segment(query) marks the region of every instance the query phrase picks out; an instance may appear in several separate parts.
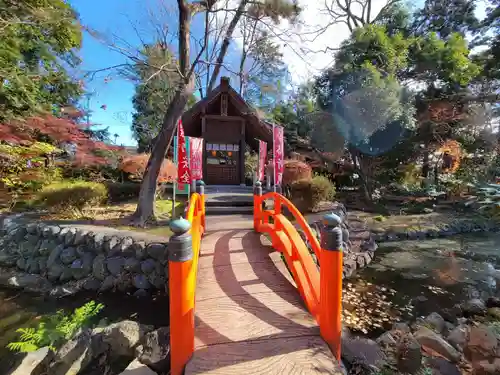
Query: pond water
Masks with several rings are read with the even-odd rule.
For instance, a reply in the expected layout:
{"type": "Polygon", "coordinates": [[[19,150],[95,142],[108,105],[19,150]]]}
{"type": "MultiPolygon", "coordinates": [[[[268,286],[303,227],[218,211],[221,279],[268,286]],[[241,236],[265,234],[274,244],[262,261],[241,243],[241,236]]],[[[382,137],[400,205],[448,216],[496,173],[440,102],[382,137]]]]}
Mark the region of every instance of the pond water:
{"type": "Polygon", "coordinates": [[[110,322],[129,319],[157,327],[168,326],[169,322],[168,296],[160,294],[147,298],[138,299],[128,295],[115,293],[101,294],[97,298],[89,293],[57,300],[47,299],[41,296],[17,291],[0,289],[0,374],[6,374],[19,357],[4,347],[10,342],[17,340],[18,334],[14,331],[21,327],[36,326],[38,320],[44,315],[54,314],[58,310],[69,312],[93,299],[98,302],[103,303],[105,307],[100,314],[99,318],[105,318],[110,322]]]}
{"type": "Polygon", "coordinates": [[[344,291],[344,322],[352,328],[372,336],[378,336],[384,329],[388,329],[394,321],[408,320],[434,312],[438,312],[474,297],[487,297],[500,294],[500,233],[482,233],[480,234],[456,236],[450,238],[393,242],[381,244],[372,263],[353,278],[345,282],[344,291]]]}

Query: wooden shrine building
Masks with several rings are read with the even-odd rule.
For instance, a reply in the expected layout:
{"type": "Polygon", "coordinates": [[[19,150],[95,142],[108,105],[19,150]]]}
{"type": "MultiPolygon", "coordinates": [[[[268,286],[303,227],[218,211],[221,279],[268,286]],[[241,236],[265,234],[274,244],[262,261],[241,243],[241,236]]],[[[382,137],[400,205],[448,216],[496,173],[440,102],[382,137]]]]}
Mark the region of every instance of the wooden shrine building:
{"type": "Polygon", "coordinates": [[[191,108],[183,114],[182,119],[185,135],[193,137],[199,137],[204,139],[203,161],[203,174],[205,183],[209,185],[240,185],[245,184],[245,151],[248,145],[253,151],[258,151],[258,139],[267,142],[268,150],[272,148],[272,124],[260,119],[256,111],[251,107],[244,100],[229,84],[229,78],[222,76],[220,84],[206,97],[198,102],[191,108]]]}

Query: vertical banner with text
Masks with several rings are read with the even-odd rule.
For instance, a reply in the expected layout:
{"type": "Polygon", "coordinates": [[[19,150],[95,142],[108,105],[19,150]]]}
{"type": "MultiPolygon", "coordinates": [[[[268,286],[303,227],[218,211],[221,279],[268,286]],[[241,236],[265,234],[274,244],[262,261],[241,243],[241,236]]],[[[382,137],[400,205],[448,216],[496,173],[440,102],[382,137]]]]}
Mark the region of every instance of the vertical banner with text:
{"type": "MultiPolygon", "coordinates": [[[[177,181],[179,185],[184,184],[190,185],[191,181],[191,177],[189,161],[188,157],[188,153],[186,145],[186,140],[181,120],[179,120],[178,129],[177,155],[178,179],[177,181]]],[[[179,186],[181,191],[183,187],[179,186]]]]}
{"type": "Polygon", "coordinates": [[[203,158],[203,138],[189,137],[190,149],[190,158],[191,174],[191,178],[195,180],[203,180],[203,166],[202,162],[203,158]]]}
{"type": "Polygon", "coordinates": [[[273,127],[273,150],[274,172],[274,185],[281,185],[282,181],[284,166],[284,139],[283,135],[284,135],[283,127],[275,125],[273,127]]]}
{"type": "Polygon", "coordinates": [[[258,180],[260,181],[264,181],[265,167],[266,158],[267,152],[267,143],[261,140],[259,140],[259,152],[258,173],[258,180]]]}

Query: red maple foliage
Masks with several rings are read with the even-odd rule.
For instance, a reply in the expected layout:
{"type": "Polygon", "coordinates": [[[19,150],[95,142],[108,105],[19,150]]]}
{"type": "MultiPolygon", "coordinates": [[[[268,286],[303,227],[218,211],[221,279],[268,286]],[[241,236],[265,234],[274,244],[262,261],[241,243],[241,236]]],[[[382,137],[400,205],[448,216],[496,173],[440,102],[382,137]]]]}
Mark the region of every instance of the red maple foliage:
{"type": "MultiPolygon", "coordinates": [[[[135,155],[124,158],[120,164],[119,169],[125,172],[130,173],[140,178],[142,178],[148,162],[150,156],[147,154],[138,154],[140,155],[135,155]]],[[[177,167],[171,160],[165,159],[162,164],[159,174],[158,179],[158,183],[166,182],[167,183],[172,183],[177,176],[177,167]]]]}
{"type": "Polygon", "coordinates": [[[85,125],[78,124],[70,118],[59,118],[48,115],[48,116],[28,118],[23,121],[15,121],[5,124],[0,124],[0,141],[4,141],[12,144],[27,145],[35,141],[42,135],[47,136],[53,143],[59,147],[65,144],[70,144],[74,146],[75,153],[73,163],[79,165],[84,165],[107,164],[109,161],[106,152],[113,152],[121,154],[125,153],[124,148],[106,144],[107,143],[92,140],[84,131],[85,125]]]}

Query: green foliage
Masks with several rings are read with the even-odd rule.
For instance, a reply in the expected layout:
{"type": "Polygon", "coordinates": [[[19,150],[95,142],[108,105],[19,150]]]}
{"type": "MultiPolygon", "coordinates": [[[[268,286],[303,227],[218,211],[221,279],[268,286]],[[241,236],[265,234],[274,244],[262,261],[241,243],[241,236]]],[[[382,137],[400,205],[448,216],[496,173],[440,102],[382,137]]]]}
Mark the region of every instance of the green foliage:
{"type": "Polygon", "coordinates": [[[285,185],[289,185],[296,181],[303,180],[310,180],[312,177],[312,169],[307,163],[297,160],[284,160],[283,183],[285,185]]]}
{"type": "Polygon", "coordinates": [[[0,121],[14,117],[24,117],[40,111],[51,112],[54,107],[58,108],[75,102],[81,92],[79,84],[71,79],[66,70],[65,66],[75,66],[78,62],[75,52],[81,45],[82,32],[76,14],[68,3],[63,0],[28,0],[24,1],[0,0],[0,76],[3,83],[0,87],[0,121]]]}
{"type": "Polygon", "coordinates": [[[108,194],[106,186],[102,183],[82,181],[62,181],[45,186],[41,191],[37,193],[36,203],[41,204],[57,212],[82,215],[84,209],[101,204],[106,201],[108,194]]]}
{"type": "Polygon", "coordinates": [[[426,35],[416,39],[412,47],[412,52],[411,56],[414,67],[409,74],[420,79],[430,83],[440,80],[454,88],[454,85],[465,86],[473,80],[480,73],[480,67],[470,58],[468,44],[464,37],[458,33],[451,34],[448,39],[444,40],[439,37],[437,33],[427,33],[426,35]]]}
{"type": "Polygon", "coordinates": [[[305,210],[310,211],[314,209],[320,202],[333,200],[335,195],[335,186],[329,179],[323,176],[316,175],[311,179],[303,179],[296,181],[291,184],[291,196],[294,203],[301,211],[305,210]]]}
{"type": "Polygon", "coordinates": [[[259,156],[258,153],[246,151],[245,154],[245,174],[246,178],[253,178],[253,173],[257,172],[258,164],[258,160],[259,156]]]}
{"type": "Polygon", "coordinates": [[[120,182],[106,182],[105,184],[107,188],[108,192],[109,201],[112,203],[123,202],[138,198],[141,186],[140,183],[130,182],[118,183],[120,182]]]}
{"type": "Polygon", "coordinates": [[[36,142],[28,146],[11,145],[5,144],[0,144],[0,160],[4,161],[0,165],[0,184],[9,189],[11,196],[10,206],[13,207],[17,202],[20,196],[25,193],[32,193],[38,191],[46,185],[61,179],[61,170],[53,165],[46,166],[46,155],[62,151],[50,144],[42,142],[36,142]]]}
{"type": "Polygon", "coordinates": [[[417,11],[414,17],[414,21],[412,27],[418,33],[423,33],[431,31],[439,34],[441,38],[447,38],[453,33],[459,33],[464,36],[468,32],[472,31],[478,27],[479,22],[475,16],[475,0],[426,0],[423,8],[417,11]]]}
{"type": "Polygon", "coordinates": [[[109,181],[113,182],[121,180],[122,173],[119,169],[112,165],[107,164],[105,165],[96,164],[84,165],[76,165],[69,163],[65,163],[61,166],[63,178],[68,179],[80,179],[92,181],[97,182],[109,181]]]}
{"type": "Polygon", "coordinates": [[[469,199],[468,205],[477,206],[477,211],[480,213],[492,218],[496,220],[500,220],[500,185],[492,184],[485,185],[477,186],[474,190],[475,195],[470,201],[469,199]]]}
{"type": "MultiPolygon", "coordinates": [[[[174,96],[180,82],[180,77],[177,71],[177,62],[173,54],[168,48],[166,43],[159,42],[156,44],[148,45],[141,53],[140,58],[136,64],[127,74],[132,80],[136,82],[136,88],[134,96],[132,100],[135,112],[133,116],[132,125],[133,136],[138,141],[138,152],[150,152],[153,144],[153,140],[157,135],[162,125],[164,117],[168,107],[174,96]]],[[[194,104],[195,100],[193,95],[188,105],[194,104]]]]}
{"type": "Polygon", "coordinates": [[[97,316],[104,307],[104,305],[91,301],[80,307],[75,309],[73,313],[66,315],[62,310],[53,315],[43,317],[36,328],[29,327],[27,328],[20,328],[16,331],[20,334],[19,341],[8,343],[7,348],[12,351],[23,352],[31,352],[47,346],[54,351],[67,340],[72,339],[79,330],[92,326],[93,318],[97,316]]]}

